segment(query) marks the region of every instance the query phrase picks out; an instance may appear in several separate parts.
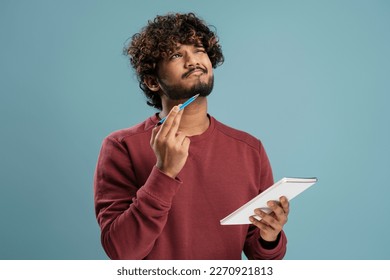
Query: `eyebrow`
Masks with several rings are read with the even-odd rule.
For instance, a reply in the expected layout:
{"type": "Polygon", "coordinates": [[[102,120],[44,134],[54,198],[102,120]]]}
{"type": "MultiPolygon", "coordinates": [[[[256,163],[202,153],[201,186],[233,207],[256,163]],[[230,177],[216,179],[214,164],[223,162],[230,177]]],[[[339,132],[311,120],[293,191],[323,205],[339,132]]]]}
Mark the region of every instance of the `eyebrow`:
{"type": "MultiPolygon", "coordinates": [[[[170,50],[169,50],[166,52],[167,56],[168,57],[181,50],[182,46],[183,45],[187,45],[187,44],[179,44],[181,45],[177,46],[174,48],[170,50]]],[[[188,45],[192,45],[196,48],[201,48],[206,49],[203,44],[189,44],[188,45]]]]}
{"type": "Polygon", "coordinates": [[[173,49],[175,50],[176,50],[176,51],[181,49],[183,45],[187,45],[191,46],[191,45],[197,48],[205,48],[203,44],[199,43],[200,44],[196,43],[195,44],[189,43],[187,44],[185,43],[181,44],[179,45],[181,46],[177,46],[173,49]]]}

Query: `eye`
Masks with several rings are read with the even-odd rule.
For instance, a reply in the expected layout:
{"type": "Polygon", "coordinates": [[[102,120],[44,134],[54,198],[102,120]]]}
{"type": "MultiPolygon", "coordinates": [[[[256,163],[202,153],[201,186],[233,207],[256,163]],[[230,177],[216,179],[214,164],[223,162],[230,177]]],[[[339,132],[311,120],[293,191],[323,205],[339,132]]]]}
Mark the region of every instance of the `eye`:
{"type": "Polygon", "coordinates": [[[170,56],[170,58],[171,60],[179,58],[182,56],[180,53],[174,53],[174,54],[170,56]]]}

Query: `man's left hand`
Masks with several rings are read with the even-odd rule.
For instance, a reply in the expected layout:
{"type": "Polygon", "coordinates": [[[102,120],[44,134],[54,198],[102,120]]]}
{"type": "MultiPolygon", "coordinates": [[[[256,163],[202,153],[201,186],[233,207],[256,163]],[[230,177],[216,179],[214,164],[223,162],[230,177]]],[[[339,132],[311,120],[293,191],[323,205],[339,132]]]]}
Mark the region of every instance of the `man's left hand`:
{"type": "Polygon", "coordinates": [[[289,211],[289,203],[286,197],[282,196],[278,201],[268,201],[267,206],[273,211],[268,214],[260,209],[255,209],[254,213],[260,217],[262,217],[260,221],[252,216],[249,218],[252,224],[260,229],[260,235],[262,239],[266,241],[271,242],[275,241],[282,230],[284,225],[287,223],[289,211]]]}

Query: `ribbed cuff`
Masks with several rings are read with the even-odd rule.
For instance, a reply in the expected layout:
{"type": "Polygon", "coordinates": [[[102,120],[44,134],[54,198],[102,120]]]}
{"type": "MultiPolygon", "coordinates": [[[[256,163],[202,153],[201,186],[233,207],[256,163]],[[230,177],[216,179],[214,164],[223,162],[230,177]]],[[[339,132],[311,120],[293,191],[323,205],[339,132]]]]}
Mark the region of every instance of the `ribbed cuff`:
{"type": "Polygon", "coordinates": [[[156,199],[166,203],[171,204],[173,198],[180,187],[182,183],[179,178],[174,179],[162,172],[155,166],[154,166],[147,180],[141,190],[148,194],[156,199]]]}

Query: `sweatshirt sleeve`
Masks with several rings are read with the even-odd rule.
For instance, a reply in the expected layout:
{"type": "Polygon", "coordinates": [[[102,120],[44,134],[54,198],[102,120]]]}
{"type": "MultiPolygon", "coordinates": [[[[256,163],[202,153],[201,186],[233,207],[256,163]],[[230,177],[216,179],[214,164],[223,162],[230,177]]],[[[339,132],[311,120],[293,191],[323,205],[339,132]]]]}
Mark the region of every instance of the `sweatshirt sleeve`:
{"type": "Polygon", "coordinates": [[[281,260],[285,256],[286,250],[287,239],[283,230],[280,234],[280,237],[278,243],[275,248],[269,249],[261,246],[259,229],[252,225],[250,225],[244,249],[245,255],[251,260],[255,260],[259,259],[264,260],[281,260]]]}
{"type": "MultiPolygon", "coordinates": [[[[250,224],[246,240],[244,247],[244,252],[248,259],[261,259],[265,260],[276,259],[281,259],[285,256],[287,243],[287,239],[285,234],[282,230],[277,244],[273,249],[265,248],[261,245],[260,238],[260,229],[250,224]]],[[[272,169],[268,157],[263,146],[260,141],[259,152],[260,161],[259,184],[260,192],[262,192],[274,184],[272,169]]]]}
{"type": "Polygon", "coordinates": [[[103,142],[99,156],[94,179],[94,197],[96,216],[101,229],[101,240],[104,250],[111,259],[142,259],[146,257],[153,247],[156,240],[162,231],[166,223],[173,198],[181,184],[180,180],[169,177],[154,167],[144,185],[140,188],[135,185],[136,179],[127,150],[119,141],[114,138],[107,137],[103,142]]]}

